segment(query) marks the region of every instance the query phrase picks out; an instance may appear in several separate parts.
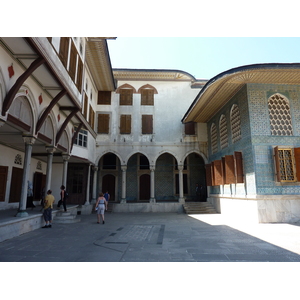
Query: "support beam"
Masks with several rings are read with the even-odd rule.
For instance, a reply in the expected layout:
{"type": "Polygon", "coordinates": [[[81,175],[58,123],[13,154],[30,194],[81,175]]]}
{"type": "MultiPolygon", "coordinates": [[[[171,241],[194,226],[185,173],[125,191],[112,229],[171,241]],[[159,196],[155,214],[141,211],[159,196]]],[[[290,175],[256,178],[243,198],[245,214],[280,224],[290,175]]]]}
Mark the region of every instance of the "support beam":
{"type": "Polygon", "coordinates": [[[3,104],[2,113],[3,117],[9,109],[16,95],[20,88],[23,84],[32,74],[38,67],[44,63],[45,63],[45,59],[42,57],[40,57],[34,61],[29,67],[16,81],[7,94],[5,98],[3,104]]]}

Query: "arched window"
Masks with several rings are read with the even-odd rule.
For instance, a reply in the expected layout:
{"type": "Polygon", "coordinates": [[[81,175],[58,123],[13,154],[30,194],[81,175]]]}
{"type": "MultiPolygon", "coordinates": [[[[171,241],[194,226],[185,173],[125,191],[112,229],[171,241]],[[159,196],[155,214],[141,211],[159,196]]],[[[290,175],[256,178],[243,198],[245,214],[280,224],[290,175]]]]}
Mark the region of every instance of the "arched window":
{"type": "Polygon", "coordinates": [[[217,136],[217,129],[215,124],[213,123],[211,126],[211,144],[212,154],[216,153],[218,151],[217,136]]]}
{"type": "Polygon", "coordinates": [[[240,112],[238,107],[235,103],[232,107],[231,112],[230,119],[231,123],[231,127],[232,141],[234,143],[241,139],[241,127],[240,112]]]}
{"type": "Polygon", "coordinates": [[[222,150],[228,146],[228,137],[227,124],[226,119],[224,115],[222,115],[220,119],[219,127],[220,133],[220,144],[222,150]]]}
{"type": "Polygon", "coordinates": [[[289,102],[285,97],[277,93],[276,93],[268,99],[268,104],[270,123],[271,135],[280,136],[289,136],[293,135],[291,116],[289,102]]]}

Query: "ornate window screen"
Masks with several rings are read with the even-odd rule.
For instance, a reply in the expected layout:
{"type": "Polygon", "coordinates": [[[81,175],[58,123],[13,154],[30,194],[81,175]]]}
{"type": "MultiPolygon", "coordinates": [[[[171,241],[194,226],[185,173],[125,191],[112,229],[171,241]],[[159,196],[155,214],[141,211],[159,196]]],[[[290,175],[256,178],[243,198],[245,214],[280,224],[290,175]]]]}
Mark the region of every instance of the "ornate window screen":
{"type": "Polygon", "coordinates": [[[218,149],[217,138],[217,129],[214,123],[213,123],[211,127],[211,144],[212,154],[216,153],[218,149]]]}
{"type": "Polygon", "coordinates": [[[220,141],[221,149],[223,149],[227,147],[228,145],[228,137],[227,124],[226,119],[224,115],[222,115],[220,119],[220,125],[219,123],[220,129],[220,141]]]}
{"type": "Polygon", "coordinates": [[[295,169],[293,149],[289,148],[284,149],[282,148],[275,147],[274,150],[275,161],[276,167],[276,173],[277,181],[282,182],[293,182],[297,181],[295,169]]]}
{"type": "Polygon", "coordinates": [[[291,119],[290,108],[288,100],[284,97],[279,94],[275,94],[268,99],[268,107],[269,111],[270,123],[271,135],[282,136],[289,136],[293,135],[292,123],[291,119]]]}
{"type": "Polygon", "coordinates": [[[241,127],[240,112],[238,106],[235,104],[234,104],[231,111],[231,124],[232,142],[234,143],[241,139],[241,127]]]}

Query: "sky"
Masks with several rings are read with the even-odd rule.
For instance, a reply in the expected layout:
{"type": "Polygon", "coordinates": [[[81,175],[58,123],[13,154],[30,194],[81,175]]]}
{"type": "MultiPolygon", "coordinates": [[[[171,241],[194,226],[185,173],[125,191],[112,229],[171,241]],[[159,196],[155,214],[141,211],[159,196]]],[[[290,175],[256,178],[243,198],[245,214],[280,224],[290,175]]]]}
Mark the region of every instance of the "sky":
{"type": "Polygon", "coordinates": [[[184,71],[192,75],[198,79],[210,79],[218,74],[233,68],[249,64],[266,63],[300,63],[300,37],[118,37],[114,40],[108,40],[108,45],[112,67],[117,68],[158,69],[172,69],[184,71]]]}

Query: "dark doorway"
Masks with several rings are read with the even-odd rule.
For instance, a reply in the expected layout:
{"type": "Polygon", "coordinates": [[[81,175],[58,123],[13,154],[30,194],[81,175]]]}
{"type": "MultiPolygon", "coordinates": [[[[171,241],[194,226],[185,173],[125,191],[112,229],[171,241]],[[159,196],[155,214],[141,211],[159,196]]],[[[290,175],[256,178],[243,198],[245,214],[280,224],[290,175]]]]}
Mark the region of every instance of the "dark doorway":
{"type": "Polygon", "coordinates": [[[22,169],[14,167],[13,166],[12,171],[11,183],[10,192],[9,203],[18,202],[20,202],[21,196],[22,183],[23,175],[23,169],[22,169]]]}
{"type": "Polygon", "coordinates": [[[144,174],[140,176],[139,181],[139,200],[149,200],[150,198],[150,175],[148,174],[144,174]]]}
{"type": "Polygon", "coordinates": [[[38,201],[41,200],[42,197],[44,197],[44,195],[42,195],[42,192],[44,192],[46,181],[46,175],[43,174],[39,172],[35,172],[34,174],[33,187],[33,199],[34,201],[38,201]]]}
{"type": "Polygon", "coordinates": [[[107,190],[110,195],[110,199],[111,201],[115,201],[115,176],[110,174],[106,174],[108,175],[103,176],[102,181],[102,191],[104,194],[107,190]]]}
{"type": "Polygon", "coordinates": [[[6,166],[0,166],[0,202],[6,201],[5,200],[6,189],[7,179],[8,167],[6,166]]]}

